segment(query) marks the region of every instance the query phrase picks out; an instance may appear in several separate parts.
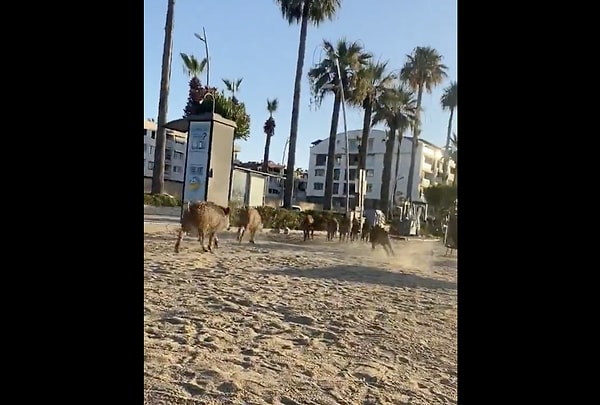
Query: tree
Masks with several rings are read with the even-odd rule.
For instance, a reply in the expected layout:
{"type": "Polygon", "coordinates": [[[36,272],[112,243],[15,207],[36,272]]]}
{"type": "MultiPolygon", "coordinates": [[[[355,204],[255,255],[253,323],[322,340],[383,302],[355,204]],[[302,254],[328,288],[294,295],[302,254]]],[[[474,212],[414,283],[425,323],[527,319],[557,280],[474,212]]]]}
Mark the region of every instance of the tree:
{"type": "MultiPolygon", "coordinates": [[[[394,147],[396,138],[396,131],[399,135],[398,146],[399,149],[406,130],[416,125],[417,115],[417,107],[413,92],[401,85],[385,90],[377,100],[373,117],[372,126],[384,121],[389,130],[386,142],[384,158],[380,199],[380,208],[383,212],[387,213],[389,209],[391,173],[394,147]]],[[[397,181],[397,176],[399,155],[396,164],[396,175],[395,184],[397,181]]]]}
{"type": "Polygon", "coordinates": [[[238,103],[238,99],[236,97],[236,93],[240,92],[239,91],[240,86],[243,80],[243,78],[238,78],[240,79],[235,79],[231,80],[227,79],[222,79],[222,80],[226,87],[226,90],[230,92],[232,95],[232,100],[234,103],[238,103]]]}
{"type": "Polygon", "coordinates": [[[194,55],[188,55],[184,53],[180,53],[183,62],[184,74],[191,78],[189,84],[189,89],[190,87],[187,104],[184,109],[184,116],[190,115],[190,113],[193,108],[193,94],[199,91],[201,87],[201,82],[199,77],[205,69],[208,60],[205,57],[202,61],[198,61],[194,55]]]}
{"type": "Polygon", "coordinates": [[[457,135],[455,132],[451,140],[451,150],[450,157],[455,163],[455,171],[453,181],[453,186],[456,186],[457,182],[457,176],[458,172],[457,165],[457,155],[458,157],[457,148],[457,135]]]}
{"type": "Polygon", "coordinates": [[[300,23],[300,36],[294,86],[293,102],[291,119],[287,171],[284,194],[284,208],[291,208],[294,179],[293,173],[294,169],[300,104],[301,82],[304,63],[308,23],[317,26],[326,20],[332,20],[336,12],[341,7],[341,0],[275,0],[279,7],[283,17],[287,20],[289,24],[300,23]]]}
{"type": "Polygon", "coordinates": [[[273,113],[277,110],[278,106],[278,99],[276,98],[272,100],[267,99],[267,109],[269,113],[269,118],[265,122],[263,129],[266,135],[265,146],[264,150],[263,163],[263,171],[268,172],[269,153],[270,149],[271,138],[274,134],[275,129],[276,125],[275,121],[273,117],[273,113]]]}
{"type": "Polygon", "coordinates": [[[452,123],[453,119],[454,111],[457,107],[457,81],[452,81],[449,86],[445,88],[440,100],[443,110],[450,110],[449,122],[448,120],[447,136],[444,154],[443,178],[444,184],[448,178],[450,152],[450,148],[452,129],[452,123]]]}
{"type": "Polygon", "coordinates": [[[323,45],[326,55],[322,61],[309,70],[308,74],[311,92],[317,107],[320,107],[325,96],[330,93],[334,94],[334,100],[330,130],[326,171],[326,177],[323,208],[327,210],[331,210],[333,193],[333,177],[337,131],[342,98],[341,89],[347,94],[354,88],[356,81],[356,73],[365,65],[372,56],[363,50],[362,46],[356,42],[350,43],[343,37],[335,45],[324,39],[323,45]],[[339,76],[336,61],[339,65],[341,78],[339,76]]]}
{"type": "Polygon", "coordinates": [[[454,204],[457,198],[457,189],[455,185],[445,185],[439,184],[437,185],[431,186],[425,189],[423,193],[428,204],[433,210],[437,218],[444,218],[454,204]]]}
{"type": "Polygon", "coordinates": [[[213,98],[209,96],[205,97],[207,93],[213,94],[215,99],[215,112],[225,118],[234,121],[237,127],[234,133],[234,137],[237,141],[239,139],[246,140],[250,132],[250,117],[246,112],[244,103],[234,103],[231,97],[226,97],[223,91],[219,92],[217,88],[203,86],[196,90],[190,89],[190,93],[191,103],[190,108],[186,110],[183,118],[193,115],[205,113],[212,113],[213,98]]]}
{"type": "Polygon", "coordinates": [[[164,193],[164,178],[166,139],[166,128],[163,126],[166,124],[168,109],[168,102],[171,68],[173,44],[173,27],[175,0],[168,0],[165,28],[165,37],[163,47],[160,90],[159,98],[158,115],[153,173],[151,189],[151,194],[160,194],[164,193]]]}
{"type": "Polygon", "coordinates": [[[420,121],[423,90],[425,90],[429,93],[447,77],[447,67],[441,63],[443,57],[434,49],[430,47],[416,47],[411,54],[406,56],[407,60],[401,69],[400,76],[401,80],[409,85],[411,89],[417,93],[417,117],[416,124],[413,129],[412,149],[410,166],[407,183],[407,190],[406,194],[408,199],[413,200],[412,194],[414,173],[420,133],[420,121]]]}
{"type": "Polygon", "coordinates": [[[365,169],[369,136],[371,127],[372,110],[378,99],[386,89],[390,88],[396,78],[394,74],[386,72],[388,62],[380,63],[382,62],[373,63],[371,62],[358,73],[357,85],[351,97],[351,101],[356,105],[360,105],[364,110],[362,135],[360,140],[359,161],[359,169],[365,169]]]}

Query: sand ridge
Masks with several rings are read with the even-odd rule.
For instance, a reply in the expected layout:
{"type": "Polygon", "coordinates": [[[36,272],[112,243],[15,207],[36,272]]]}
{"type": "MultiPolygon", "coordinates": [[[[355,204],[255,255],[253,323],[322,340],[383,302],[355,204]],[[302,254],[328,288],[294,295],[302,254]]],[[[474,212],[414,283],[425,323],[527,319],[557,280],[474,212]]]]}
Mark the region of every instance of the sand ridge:
{"type": "Polygon", "coordinates": [[[179,255],[173,252],[176,227],[146,225],[145,230],[144,301],[145,404],[455,404],[457,399],[456,332],[456,258],[443,257],[444,249],[439,242],[393,241],[396,259],[387,259],[381,247],[372,253],[368,245],[327,242],[324,234],[315,233],[315,240],[303,243],[299,234],[281,235],[264,232],[257,235],[257,245],[237,244],[232,231],[220,235],[220,247],[213,253],[201,253],[198,241],[185,237],[179,255]]]}

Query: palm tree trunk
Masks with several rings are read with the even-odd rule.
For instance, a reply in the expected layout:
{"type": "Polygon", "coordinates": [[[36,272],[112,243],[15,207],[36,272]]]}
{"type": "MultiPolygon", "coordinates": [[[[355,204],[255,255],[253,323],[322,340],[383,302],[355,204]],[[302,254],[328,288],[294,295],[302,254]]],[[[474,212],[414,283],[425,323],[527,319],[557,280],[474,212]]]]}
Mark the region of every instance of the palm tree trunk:
{"type": "Polygon", "coordinates": [[[386,144],[386,148],[384,156],[381,191],[380,194],[380,210],[384,212],[387,217],[389,205],[389,196],[390,188],[392,159],[393,155],[396,132],[396,128],[390,128],[390,132],[387,139],[386,144]]]}
{"type": "Polygon", "coordinates": [[[368,143],[368,139],[370,131],[371,126],[372,104],[370,99],[366,99],[364,105],[363,128],[361,139],[361,144],[359,160],[359,169],[366,169],[366,162],[368,143]]]}
{"type": "Polygon", "coordinates": [[[395,173],[394,180],[394,185],[393,190],[392,201],[396,201],[395,200],[397,189],[398,179],[399,165],[401,150],[401,145],[403,138],[404,133],[400,132],[398,135],[399,139],[398,141],[398,145],[396,159],[395,173]]]}
{"type": "Polygon", "coordinates": [[[295,78],[290,134],[287,168],[287,175],[285,183],[284,198],[284,207],[290,210],[292,203],[292,197],[294,181],[294,171],[298,126],[299,117],[301,84],[305,53],[310,1],[305,1],[303,11],[301,24],[299,45],[295,78]]]}
{"type": "Polygon", "coordinates": [[[453,118],[454,108],[450,108],[450,113],[447,131],[447,137],[444,154],[444,158],[443,179],[444,185],[448,179],[449,161],[450,155],[449,150],[451,138],[452,124],[453,118]]]}
{"type": "Polygon", "coordinates": [[[266,134],[266,138],[264,150],[263,163],[263,172],[267,173],[268,171],[269,153],[272,134],[266,134]]]}
{"type": "Polygon", "coordinates": [[[412,201],[413,199],[412,191],[413,187],[413,180],[415,176],[415,169],[416,157],[418,148],[420,131],[420,124],[421,106],[423,90],[423,86],[419,84],[418,91],[416,114],[416,120],[415,124],[413,128],[413,134],[411,156],[409,171],[408,175],[407,184],[406,198],[412,201]]]}
{"type": "Polygon", "coordinates": [[[341,94],[339,90],[335,94],[332,116],[330,130],[327,161],[326,168],[326,174],[325,189],[323,207],[324,210],[331,210],[333,195],[333,184],[334,180],[333,177],[335,158],[335,152],[337,129],[339,121],[339,117],[341,104],[341,94]]]}
{"type": "Polygon", "coordinates": [[[165,35],[163,51],[161,77],[156,138],[153,173],[151,191],[152,194],[162,194],[164,190],[165,146],[166,148],[166,128],[163,126],[166,124],[168,109],[168,101],[170,82],[173,42],[173,28],[175,0],[168,0],[165,29],[165,35]]]}

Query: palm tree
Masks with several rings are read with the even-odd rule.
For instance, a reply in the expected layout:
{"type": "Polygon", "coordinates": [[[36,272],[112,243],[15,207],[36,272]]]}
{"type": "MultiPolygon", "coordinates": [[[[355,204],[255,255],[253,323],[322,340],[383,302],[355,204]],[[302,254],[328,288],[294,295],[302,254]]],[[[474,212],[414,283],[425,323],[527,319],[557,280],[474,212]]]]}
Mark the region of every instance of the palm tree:
{"type": "MultiPolygon", "coordinates": [[[[375,105],[375,112],[373,116],[372,126],[384,121],[389,130],[386,142],[386,152],[385,150],[380,199],[380,209],[387,214],[389,207],[389,197],[393,154],[397,130],[399,135],[398,146],[399,149],[405,132],[410,127],[414,127],[417,123],[417,107],[413,92],[401,85],[399,85],[382,93],[375,105]]],[[[396,164],[396,174],[395,183],[397,183],[397,176],[399,156],[398,156],[396,164]]]]}
{"type": "Polygon", "coordinates": [[[198,61],[194,55],[188,55],[184,53],[179,54],[182,57],[184,74],[191,78],[189,84],[189,91],[187,103],[184,109],[184,117],[194,114],[194,104],[197,100],[201,92],[202,84],[199,77],[202,73],[207,65],[207,60],[205,57],[202,61],[198,61]]]}
{"type": "Polygon", "coordinates": [[[362,46],[356,42],[351,43],[342,37],[335,46],[330,42],[324,39],[323,44],[326,54],[325,58],[308,72],[311,90],[317,106],[321,105],[323,98],[330,93],[334,93],[334,100],[330,130],[329,139],[324,198],[323,210],[330,210],[332,205],[333,189],[333,177],[337,129],[342,98],[341,89],[347,94],[354,87],[356,80],[356,72],[366,65],[371,55],[363,50],[362,46]],[[338,73],[336,59],[339,64],[341,76],[341,81],[338,73]]]}
{"type": "Polygon", "coordinates": [[[300,102],[301,82],[304,63],[308,22],[316,26],[327,19],[332,20],[336,12],[341,7],[341,0],[275,0],[280,8],[283,16],[290,25],[294,23],[300,23],[300,36],[295,77],[293,100],[291,120],[286,183],[285,181],[284,204],[284,208],[291,208],[294,179],[293,172],[295,160],[300,102]]]}
{"type": "Polygon", "coordinates": [[[168,109],[168,101],[170,82],[173,44],[173,28],[175,0],[168,0],[165,28],[165,36],[163,48],[159,101],[154,163],[151,191],[152,194],[160,194],[164,193],[164,179],[166,136],[166,128],[163,126],[166,124],[168,109]]]}
{"type": "Polygon", "coordinates": [[[423,91],[432,92],[433,88],[440,84],[447,75],[447,66],[441,63],[443,57],[434,49],[430,47],[416,47],[410,55],[407,55],[407,60],[401,70],[400,75],[401,80],[409,85],[411,89],[417,93],[417,120],[413,132],[411,160],[407,182],[407,190],[406,195],[408,199],[412,200],[412,196],[413,182],[420,130],[420,120],[423,91]]]}
{"type": "Polygon", "coordinates": [[[445,146],[444,161],[443,178],[444,184],[448,178],[449,163],[450,145],[452,133],[452,123],[453,119],[454,111],[457,107],[457,81],[452,81],[448,87],[444,89],[444,92],[441,97],[441,105],[444,110],[449,110],[450,114],[448,123],[446,144],[445,146]]]}
{"type": "Polygon", "coordinates": [[[236,97],[236,93],[240,92],[239,91],[240,86],[243,80],[243,78],[238,78],[240,79],[235,79],[231,80],[227,79],[222,79],[223,83],[225,84],[226,88],[227,91],[231,92],[232,96],[232,101],[236,104],[238,103],[238,99],[236,97]]]}
{"type": "Polygon", "coordinates": [[[367,147],[371,124],[372,109],[383,92],[392,87],[394,79],[396,79],[395,75],[391,73],[386,73],[388,62],[382,62],[373,63],[371,62],[363,69],[358,74],[358,83],[351,97],[351,101],[356,105],[360,105],[364,110],[362,135],[360,140],[359,161],[359,169],[366,169],[367,147]]]}
{"type": "Polygon", "coordinates": [[[457,172],[458,174],[457,165],[457,158],[458,154],[457,149],[457,135],[455,132],[451,140],[451,150],[450,157],[455,163],[455,171],[453,181],[453,186],[455,186],[457,182],[457,172]]]}
{"type": "Polygon", "coordinates": [[[269,153],[270,149],[271,138],[274,134],[275,129],[276,125],[275,121],[273,117],[273,113],[277,110],[278,106],[278,99],[276,98],[272,100],[267,99],[267,109],[269,113],[269,118],[266,120],[263,128],[266,135],[266,139],[265,144],[263,162],[263,172],[268,172],[269,153]]]}

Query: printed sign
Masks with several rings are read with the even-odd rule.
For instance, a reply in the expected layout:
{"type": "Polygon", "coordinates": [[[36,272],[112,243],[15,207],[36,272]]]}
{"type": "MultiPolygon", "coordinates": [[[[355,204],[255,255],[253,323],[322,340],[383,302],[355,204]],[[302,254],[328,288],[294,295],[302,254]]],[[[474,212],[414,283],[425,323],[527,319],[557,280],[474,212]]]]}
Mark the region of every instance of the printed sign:
{"type": "Polygon", "coordinates": [[[184,181],[183,202],[203,201],[206,197],[207,169],[209,159],[208,150],[211,138],[210,139],[211,121],[206,122],[191,122],[189,127],[187,149],[187,164],[184,181]]]}

